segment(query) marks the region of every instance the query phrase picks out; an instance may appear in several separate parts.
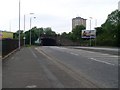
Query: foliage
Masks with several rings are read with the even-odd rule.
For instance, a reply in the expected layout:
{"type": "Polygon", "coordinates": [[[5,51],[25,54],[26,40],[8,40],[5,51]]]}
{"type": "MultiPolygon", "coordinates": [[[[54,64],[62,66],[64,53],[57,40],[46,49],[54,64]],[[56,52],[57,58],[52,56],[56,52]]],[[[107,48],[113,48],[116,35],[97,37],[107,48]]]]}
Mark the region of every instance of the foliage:
{"type": "MultiPolygon", "coordinates": [[[[19,31],[21,32],[21,39],[23,39],[24,35],[26,39],[25,40],[26,44],[29,44],[30,40],[30,30],[31,32],[31,42],[33,45],[35,41],[43,35],[45,34],[47,36],[52,36],[53,34],[53,36],[57,34],[53,31],[52,30],[50,27],[44,28],[40,27],[42,28],[33,27],[33,28],[29,30],[24,33],[23,34],[23,30],[19,31]]],[[[18,30],[15,34],[14,32],[14,38],[18,39],[19,37],[19,32],[18,30]]]]}
{"type": "Polygon", "coordinates": [[[72,36],[71,34],[73,41],[78,41],[82,40],[81,37],[82,30],[84,30],[86,28],[82,25],[78,25],[74,28],[73,28],[72,32],[72,36]]]}
{"type": "Polygon", "coordinates": [[[48,27],[49,28],[44,28],[44,34],[45,34],[49,36],[55,35],[57,34],[53,31],[52,30],[52,29],[48,27]]]}
{"type": "Polygon", "coordinates": [[[13,38],[18,39],[19,37],[19,31],[20,31],[20,35],[21,37],[19,38],[23,39],[24,36],[23,31],[23,30],[19,30],[13,34],[13,38]]]}
{"type": "Polygon", "coordinates": [[[101,25],[101,27],[98,27],[96,28],[97,32],[97,44],[101,45],[112,46],[118,46],[118,41],[120,38],[119,39],[118,34],[120,34],[120,29],[119,31],[120,27],[119,29],[120,25],[120,21],[119,23],[120,17],[120,11],[116,10],[114,11],[110,14],[109,14],[107,19],[104,24],[101,25]]]}
{"type": "Polygon", "coordinates": [[[61,37],[68,38],[68,34],[65,32],[64,31],[61,35],[61,37]]]}
{"type": "MultiPolygon", "coordinates": [[[[101,27],[94,28],[96,29],[96,33],[97,39],[96,37],[97,43],[97,45],[102,46],[100,45],[105,46],[120,46],[119,41],[120,43],[120,11],[116,10],[114,11],[110,14],[108,16],[105,22],[105,23],[102,24],[101,27]]],[[[30,30],[25,32],[24,34],[23,30],[20,30],[21,39],[23,39],[24,35],[26,38],[26,44],[29,44],[30,38],[30,31],[31,31],[31,40],[33,45],[35,41],[43,35],[49,36],[53,36],[58,35],[56,36],[61,37],[71,40],[75,42],[80,42],[82,46],[83,45],[88,45],[89,41],[89,39],[82,39],[81,36],[82,29],[83,30],[86,28],[82,25],[77,25],[72,31],[68,33],[64,32],[60,35],[60,34],[57,35],[56,32],[52,31],[52,29],[50,27],[44,28],[41,27],[41,28],[34,27],[30,30]]],[[[14,34],[14,38],[18,39],[19,34],[19,30],[15,33],[14,34]]],[[[94,41],[96,40],[92,40],[92,42],[94,41]]]]}

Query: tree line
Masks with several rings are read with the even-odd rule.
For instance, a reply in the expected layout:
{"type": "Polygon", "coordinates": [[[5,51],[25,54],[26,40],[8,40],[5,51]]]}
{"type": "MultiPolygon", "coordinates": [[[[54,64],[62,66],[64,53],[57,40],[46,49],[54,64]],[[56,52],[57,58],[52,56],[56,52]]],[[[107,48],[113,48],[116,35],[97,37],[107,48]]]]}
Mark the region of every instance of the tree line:
{"type": "MultiPolygon", "coordinates": [[[[105,22],[106,23],[104,23],[99,27],[97,27],[95,28],[96,32],[96,39],[91,39],[91,45],[93,46],[97,45],[95,46],[113,46],[117,47],[120,46],[119,41],[120,43],[120,11],[116,10],[114,11],[110,14],[108,16],[105,22]]],[[[46,34],[44,35],[53,36],[57,36],[73,41],[71,42],[76,42],[80,43],[81,46],[89,46],[90,41],[89,39],[85,39],[81,38],[82,29],[83,30],[86,28],[82,25],[77,25],[76,27],[72,29],[72,31],[68,33],[64,32],[60,34],[55,34],[57,33],[50,28],[51,27],[44,28],[40,27],[42,28],[33,27],[31,30],[31,40],[33,45],[36,39],[37,40],[40,36],[46,34]]],[[[23,33],[23,30],[20,31],[21,33],[21,39],[23,39],[23,37],[26,37],[26,44],[29,44],[30,36],[30,30],[23,33]]],[[[18,39],[19,32],[18,30],[15,34],[14,32],[14,38],[18,39]]]]}
{"type": "MultiPolygon", "coordinates": [[[[118,10],[116,10],[114,11],[110,14],[108,16],[105,22],[106,23],[104,23],[99,27],[97,27],[95,28],[96,32],[96,39],[92,39],[91,42],[92,46],[112,46],[119,47],[120,45],[119,41],[120,43],[120,11],[118,10]]],[[[81,38],[81,34],[83,29],[84,31],[85,27],[81,25],[79,25],[75,27],[72,31],[68,33],[64,32],[62,34],[63,37],[70,39],[75,42],[80,42],[80,44],[85,46],[89,46],[90,40],[91,39],[85,39],[81,38]]]]}
{"type": "MultiPolygon", "coordinates": [[[[25,36],[25,44],[29,44],[30,40],[30,30],[31,32],[31,44],[35,44],[35,41],[43,35],[50,36],[56,36],[56,32],[55,31],[51,31],[53,30],[49,27],[45,28],[41,27],[42,28],[33,27],[33,28],[25,32],[22,31],[24,30],[20,30],[20,35],[22,40],[25,36]]],[[[14,34],[14,39],[18,39],[19,37],[19,30],[15,33],[14,34]]]]}

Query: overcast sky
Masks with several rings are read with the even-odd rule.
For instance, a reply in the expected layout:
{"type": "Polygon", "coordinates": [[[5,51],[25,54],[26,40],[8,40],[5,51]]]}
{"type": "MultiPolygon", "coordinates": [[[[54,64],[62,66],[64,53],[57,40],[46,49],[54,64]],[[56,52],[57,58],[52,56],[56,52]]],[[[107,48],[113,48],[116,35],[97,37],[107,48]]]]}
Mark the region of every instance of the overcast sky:
{"type": "MultiPolygon", "coordinates": [[[[70,32],[72,29],[72,18],[79,17],[77,16],[87,19],[87,29],[91,28],[90,27],[90,18],[88,17],[92,17],[92,29],[94,29],[96,21],[97,19],[97,26],[101,26],[101,24],[103,24],[107,18],[108,14],[117,9],[118,9],[118,1],[120,0],[21,0],[21,30],[25,29],[24,28],[24,15],[26,15],[26,32],[29,28],[30,30],[30,17],[36,17],[36,19],[32,18],[32,27],[37,26],[38,28],[41,27],[45,27],[43,28],[50,27],[51,27],[53,31],[58,32],[56,33],[66,32],[70,32]],[[35,13],[32,15],[28,14],[30,13],[35,13]]],[[[3,30],[15,32],[19,29],[19,12],[19,0],[0,0],[0,30],[3,30]]]]}

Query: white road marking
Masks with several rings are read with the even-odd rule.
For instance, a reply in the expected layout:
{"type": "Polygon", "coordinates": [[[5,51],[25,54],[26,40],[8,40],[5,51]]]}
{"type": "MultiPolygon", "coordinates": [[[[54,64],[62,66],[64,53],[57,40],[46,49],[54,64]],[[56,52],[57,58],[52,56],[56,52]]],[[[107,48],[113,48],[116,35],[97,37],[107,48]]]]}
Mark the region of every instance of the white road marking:
{"type": "MultiPolygon", "coordinates": [[[[64,88],[64,86],[58,79],[46,66],[42,64],[43,65],[41,65],[48,78],[48,80],[49,78],[53,87],[59,87],[57,88],[61,87],[59,88],[64,88]]],[[[53,58],[49,56],[45,53],[40,50],[42,49],[37,50],[39,49],[36,49],[37,51],[45,56],[50,60],[53,60],[53,58]]]]}
{"type": "Polygon", "coordinates": [[[111,65],[115,66],[114,65],[116,64],[114,64],[107,62],[95,59],[96,58],[89,58],[92,60],[103,63],[111,65]]]}
{"type": "Polygon", "coordinates": [[[37,50],[39,48],[34,48],[37,50]]]}
{"type": "Polygon", "coordinates": [[[40,53],[47,57],[49,59],[50,59],[52,58],[46,55],[46,54],[42,52],[40,48],[38,49],[40,50],[36,49],[39,53],[40,53]]]}
{"type": "Polygon", "coordinates": [[[101,54],[104,55],[111,55],[109,54],[101,54]]]}
{"type": "Polygon", "coordinates": [[[78,56],[79,55],[71,52],[70,54],[78,56]]]}
{"type": "Polygon", "coordinates": [[[101,55],[105,55],[109,57],[119,57],[117,55],[113,55],[107,54],[103,54],[101,55]]]}
{"type": "Polygon", "coordinates": [[[108,57],[113,57],[118,58],[118,56],[112,55],[108,57]]]}
{"type": "MultiPolygon", "coordinates": [[[[32,53],[35,58],[37,58],[37,55],[31,50],[32,53]]],[[[36,48],[36,50],[37,50],[37,49],[36,48]]]]}
{"type": "Polygon", "coordinates": [[[61,49],[59,50],[64,49],[62,50],[67,49],[69,49],[64,47],[59,47],[55,46],[57,47],[54,46],[53,47],[49,47],[49,48],[56,49],[61,49]]]}
{"type": "Polygon", "coordinates": [[[31,86],[26,86],[26,88],[37,88],[37,86],[35,85],[29,85],[31,86]]]}
{"type": "Polygon", "coordinates": [[[97,53],[95,52],[87,51],[85,52],[92,53],[97,53]]]}

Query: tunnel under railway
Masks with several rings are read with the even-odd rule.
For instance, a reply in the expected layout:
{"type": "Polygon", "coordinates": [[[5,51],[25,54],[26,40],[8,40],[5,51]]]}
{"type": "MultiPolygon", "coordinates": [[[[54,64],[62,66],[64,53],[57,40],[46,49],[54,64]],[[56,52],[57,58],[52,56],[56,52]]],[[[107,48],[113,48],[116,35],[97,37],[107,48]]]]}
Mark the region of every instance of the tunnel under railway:
{"type": "Polygon", "coordinates": [[[56,40],[52,38],[44,37],[46,38],[42,38],[41,41],[41,45],[44,46],[56,46],[57,44],[56,40]]]}

